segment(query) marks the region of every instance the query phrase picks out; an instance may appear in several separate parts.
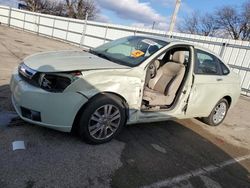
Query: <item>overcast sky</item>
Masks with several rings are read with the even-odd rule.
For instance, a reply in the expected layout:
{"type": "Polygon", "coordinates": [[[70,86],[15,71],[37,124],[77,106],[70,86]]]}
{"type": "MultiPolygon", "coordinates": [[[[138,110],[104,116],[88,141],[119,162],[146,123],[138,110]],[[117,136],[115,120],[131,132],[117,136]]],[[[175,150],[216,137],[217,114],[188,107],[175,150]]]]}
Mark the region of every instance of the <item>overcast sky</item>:
{"type": "MultiPolygon", "coordinates": [[[[134,26],[143,27],[151,27],[154,21],[156,23],[156,27],[162,29],[167,29],[170,21],[171,15],[173,11],[175,3],[175,0],[94,0],[100,11],[98,20],[118,24],[134,26]]],[[[182,0],[182,2],[179,13],[178,18],[178,22],[182,19],[187,15],[192,13],[194,11],[198,11],[202,13],[207,12],[211,12],[216,9],[224,5],[231,5],[238,6],[247,0],[182,0]]],[[[18,0],[0,0],[0,4],[2,5],[17,6],[18,0]]]]}

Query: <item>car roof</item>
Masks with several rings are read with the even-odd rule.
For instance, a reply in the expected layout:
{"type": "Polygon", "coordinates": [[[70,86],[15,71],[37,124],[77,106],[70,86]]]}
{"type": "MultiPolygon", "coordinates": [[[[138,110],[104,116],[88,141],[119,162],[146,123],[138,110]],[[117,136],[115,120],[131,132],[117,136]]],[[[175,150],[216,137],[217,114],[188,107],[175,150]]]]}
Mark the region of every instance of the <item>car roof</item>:
{"type": "Polygon", "coordinates": [[[147,35],[138,35],[136,36],[141,36],[145,37],[145,36],[149,38],[163,41],[170,43],[173,43],[179,45],[177,44],[184,45],[188,45],[193,46],[197,49],[203,50],[212,54],[221,59],[221,57],[219,55],[207,48],[205,48],[200,45],[194,44],[190,42],[187,42],[182,40],[166,37],[168,36],[163,37],[165,36],[161,36],[147,35]]]}

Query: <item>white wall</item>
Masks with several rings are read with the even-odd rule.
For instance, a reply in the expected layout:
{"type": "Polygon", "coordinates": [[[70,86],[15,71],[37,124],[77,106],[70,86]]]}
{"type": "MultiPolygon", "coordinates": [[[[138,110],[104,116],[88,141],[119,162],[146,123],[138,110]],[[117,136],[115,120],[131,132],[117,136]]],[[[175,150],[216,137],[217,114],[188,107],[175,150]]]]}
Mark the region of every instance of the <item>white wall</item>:
{"type": "Polygon", "coordinates": [[[140,34],[164,36],[186,41],[203,46],[220,55],[229,65],[233,71],[240,75],[241,79],[242,94],[250,95],[250,43],[246,41],[219,38],[188,34],[178,33],[171,33],[162,31],[143,28],[137,28],[112,24],[89,21],[85,24],[85,20],[80,20],[61,17],[42,14],[25,11],[4,6],[0,6],[0,22],[9,26],[14,27],[46,36],[62,40],[89,48],[98,46],[108,41],[130,35],[136,35],[140,34]]]}

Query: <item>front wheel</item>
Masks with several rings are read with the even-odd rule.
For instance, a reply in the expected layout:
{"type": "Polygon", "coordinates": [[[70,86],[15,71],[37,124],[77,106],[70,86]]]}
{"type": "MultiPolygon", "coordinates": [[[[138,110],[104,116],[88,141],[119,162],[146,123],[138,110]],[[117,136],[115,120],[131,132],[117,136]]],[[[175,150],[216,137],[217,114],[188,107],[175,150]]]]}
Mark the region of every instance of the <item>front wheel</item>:
{"type": "Polygon", "coordinates": [[[126,121],[126,110],[121,101],[118,97],[108,94],[103,94],[95,99],[87,105],[79,121],[80,125],[80,136],[87,142],[91,144],[99,144],[107,142],[119,134],[124,125],[126,121]]]}
{"type": "Polygon", "coordinates": [[[226,116],[229,106],[227,100],[223,98],[223,99],[220,100],[215,106],[209,116],[202,119],[204,123],[205,123],[211,126],[217,126],[222,123],[226,116]]]}

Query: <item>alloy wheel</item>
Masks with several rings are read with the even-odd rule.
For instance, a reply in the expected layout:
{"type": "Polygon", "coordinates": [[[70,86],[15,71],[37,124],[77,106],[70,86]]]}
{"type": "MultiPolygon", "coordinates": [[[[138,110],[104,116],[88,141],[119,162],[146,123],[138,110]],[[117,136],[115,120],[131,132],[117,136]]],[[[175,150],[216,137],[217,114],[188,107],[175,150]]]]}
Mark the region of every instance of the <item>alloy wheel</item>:
{"type": "Polygon", "coordinates": [[[120,124],[121,118],[121,114],[118,108],[115,106],[111,104],[107,104],[100,107],[96,110],[94,112],[89,120],[88,127],[89,132],[92,137],[98,140],[102,140],[107,138],[111,136],[115,133],[118,128],[120,124]]]}
{"type": "Polygon", "coordinates": [[[226,106],[225,102],[221,102],[215,107],[213,116],[212,118],[215,124],[217,124],[221,122],[224,118],[226,114],[227,108],[227,104],[226,106]]]}

